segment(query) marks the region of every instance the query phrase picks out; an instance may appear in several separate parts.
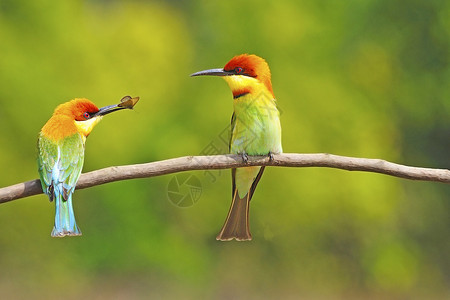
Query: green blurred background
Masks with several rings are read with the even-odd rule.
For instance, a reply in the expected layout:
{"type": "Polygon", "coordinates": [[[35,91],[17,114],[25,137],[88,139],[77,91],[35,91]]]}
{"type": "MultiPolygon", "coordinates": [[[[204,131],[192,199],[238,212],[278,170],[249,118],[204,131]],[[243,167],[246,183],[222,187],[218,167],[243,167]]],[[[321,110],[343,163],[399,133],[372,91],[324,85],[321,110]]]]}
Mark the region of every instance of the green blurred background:
{"type": "MultiPolygon", "coordinates": [[[[254,53],[265,58],[271,67],[274,91],[282,112],[284,152],[312,153],[323,152],[349,156],[379,158],[414,166],[450,168],[450,72],[449,68],[450,2],[442,0],[258,1],[100,1],[0,0],[0,159],[2,187],[36,178],[36,136],[57,105],[76,97],[87,97],[100,106],[116,103],[124,94],[142,97],[135,110],[109,115],[97,126],[87,141],[84,172],[114,165],[141,163],[203,153],[212,142],[225,151],[219,136],[229,123],[233,100],[226,83],[217,78],[189,78],[189,74],[203,69],[221,67],[235,54],[254,53]]],[[[74,205],[78,223],[84,235],[80,238],[51,239],[50,234],[54,219],[54,207],[43,194],[4,204],[0,206],[0,299],[79,299],[206,298],[229,299],[285,298],[290,299],[443,299],[450,296],[450,185],[410,181],[376,174],[319,168],[271,168],[266,171],[252,201],[251,224],[254,241],[246,243],[214,241],[232,200],[229,170],[186,173],[200,180],[203,192],[195,205],[182,209],[168,201],[168,185],[175,175],[119,182],[76,191],[74,205]]]]}

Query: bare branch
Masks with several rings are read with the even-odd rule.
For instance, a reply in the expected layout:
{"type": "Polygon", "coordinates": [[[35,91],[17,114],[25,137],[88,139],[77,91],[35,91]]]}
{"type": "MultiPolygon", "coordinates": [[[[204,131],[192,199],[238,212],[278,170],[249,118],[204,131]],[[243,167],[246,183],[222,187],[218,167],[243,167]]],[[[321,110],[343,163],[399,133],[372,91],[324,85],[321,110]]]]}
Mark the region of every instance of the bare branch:
{"type": "MultiPolygon", "coordinates": [[[[407,179],[450,183],[450,170],[413,167],[401,165],[378,159],[357,158],[340,156],[329,154],[276,154],[271,161],[268,156],[257,156],[249,157],[248,162],[244,163],[240,155],[189,156],[183,157],[148,163],[132,165],[110,167],[82,174],[77,184],[77,189],[82,189],[111,182],[128,179],[152,177],[185,171],[215,169],[223,169],[248,166],[272,166],[295,167],[326,167],[354,171],[362,171],[379,173],[407,179]]],[[[0,189],[0,204],[10,201],[42,193],[41,186],[39,180],[33,180],[0,189]]]]}

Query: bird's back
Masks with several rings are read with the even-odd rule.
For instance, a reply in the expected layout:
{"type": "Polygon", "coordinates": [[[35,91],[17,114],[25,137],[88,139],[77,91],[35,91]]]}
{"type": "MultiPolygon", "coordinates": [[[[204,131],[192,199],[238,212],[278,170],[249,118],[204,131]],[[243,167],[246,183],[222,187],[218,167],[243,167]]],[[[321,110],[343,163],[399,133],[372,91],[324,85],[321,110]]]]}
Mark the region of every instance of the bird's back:
{"type": "Polygon", "coordinates": [[[51,197],[54,197],[50,193],[51,191],[63,194],[72,193],[74,189],[82,170],[84,158],[84,144],[80,134],[76,133],[57,141],[47,137],[41,132],[38,141],[38,165],[41,182],[44,192],[51,197]]]}

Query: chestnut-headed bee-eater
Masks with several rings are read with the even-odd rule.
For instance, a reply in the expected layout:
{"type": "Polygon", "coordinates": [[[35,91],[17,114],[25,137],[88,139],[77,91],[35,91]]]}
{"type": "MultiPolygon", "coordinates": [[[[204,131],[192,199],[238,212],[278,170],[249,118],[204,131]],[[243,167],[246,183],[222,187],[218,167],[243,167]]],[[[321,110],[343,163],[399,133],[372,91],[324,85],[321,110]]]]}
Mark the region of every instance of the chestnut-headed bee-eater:
{"type": "MultiPolygon", "coordinates": [[[[209,75],[220,76],[227,82],[232,92],[234,110],[231,121],[231,135],[229,145],[229,151],[233,154],[241,154],[245,161],[248,155],[270,155],[282,152],[280,119],[271,82],[271,74],[268,65],[264,59],[255,55],[242,54],[234,57],[223,68],[206,70],[191,74],[191,76],[209,75]]],[[[225,241],[235,239],[239,241],[251,240],[252,238],[249,228],[249,204],[258,183],[264,171],[264,167],[246,167],[232,169],[232,203],[222,229],[215,239],[225,241]]]]}
{"type": "Polygon", "coordinates": [[[76,223],[72,203],[72,195],[82,170],[84,159],[85,142],[87,137],[98,122],[107,114],[119,110],[132,107],[135,103],[129,104],[131,97],[127,96],[121,104],[107,106],[99,109],[95,104],[86,99],[78,98],[62,104],[57,107],[51,117],[40,131],[38,139],[38,168],[43,192],[48,195],[50,201],[55,200],[56,209],[54,226],[51,237],[76,236],[82,234],[76,223]]]}

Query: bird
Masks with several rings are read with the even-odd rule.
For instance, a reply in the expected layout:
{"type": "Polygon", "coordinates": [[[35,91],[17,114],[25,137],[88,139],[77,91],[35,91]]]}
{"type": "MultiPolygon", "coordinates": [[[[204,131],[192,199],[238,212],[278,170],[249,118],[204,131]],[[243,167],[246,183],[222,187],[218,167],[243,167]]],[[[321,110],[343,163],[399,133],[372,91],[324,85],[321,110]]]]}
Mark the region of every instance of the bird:
{"type": "MultiPolygon", "coordinates": [[[[191,74],[191,76],[220,76],[227,82],[233,97],[233,112],[231,120],[231,133],[229,143],[229,153],[241,155],[244,161],[248,161],[248,155],[268,155],[272,161],[274,155],[282,152],[280,115],[271,82],[271,73],[267,62],[262,58],[253,54],[240,54],[232,58],[223,68],[209,69],[191,74]]],[[[266,167],[252,166],[253,167],[232,168],[232,201],[224,224],[216,239],[222,241],[229,241],[234,239],[238,241],[247,241],[252,239],[249,224],[249,215],[250,201],[266,167]]]]}
{"type": "Polygon", "coordinates": [[[120,104],[110,105],[99,109],[93,102],[84,98],[77,98],[57,106],[52,115],[39,132],[37,145],[38,151],[37,163],[40,180],[43,192],[49,197],[50,202],[55,201],[55,220],[53,229],[51,233],[51,237],[78,236],[82,234],[76,222],[72,204],[72,195],[81,173],[84,161],[85,142],[94,127],[106,114],[126,108],[132,108],[139,98],[132,98],[126,95],[120,104]]]}

